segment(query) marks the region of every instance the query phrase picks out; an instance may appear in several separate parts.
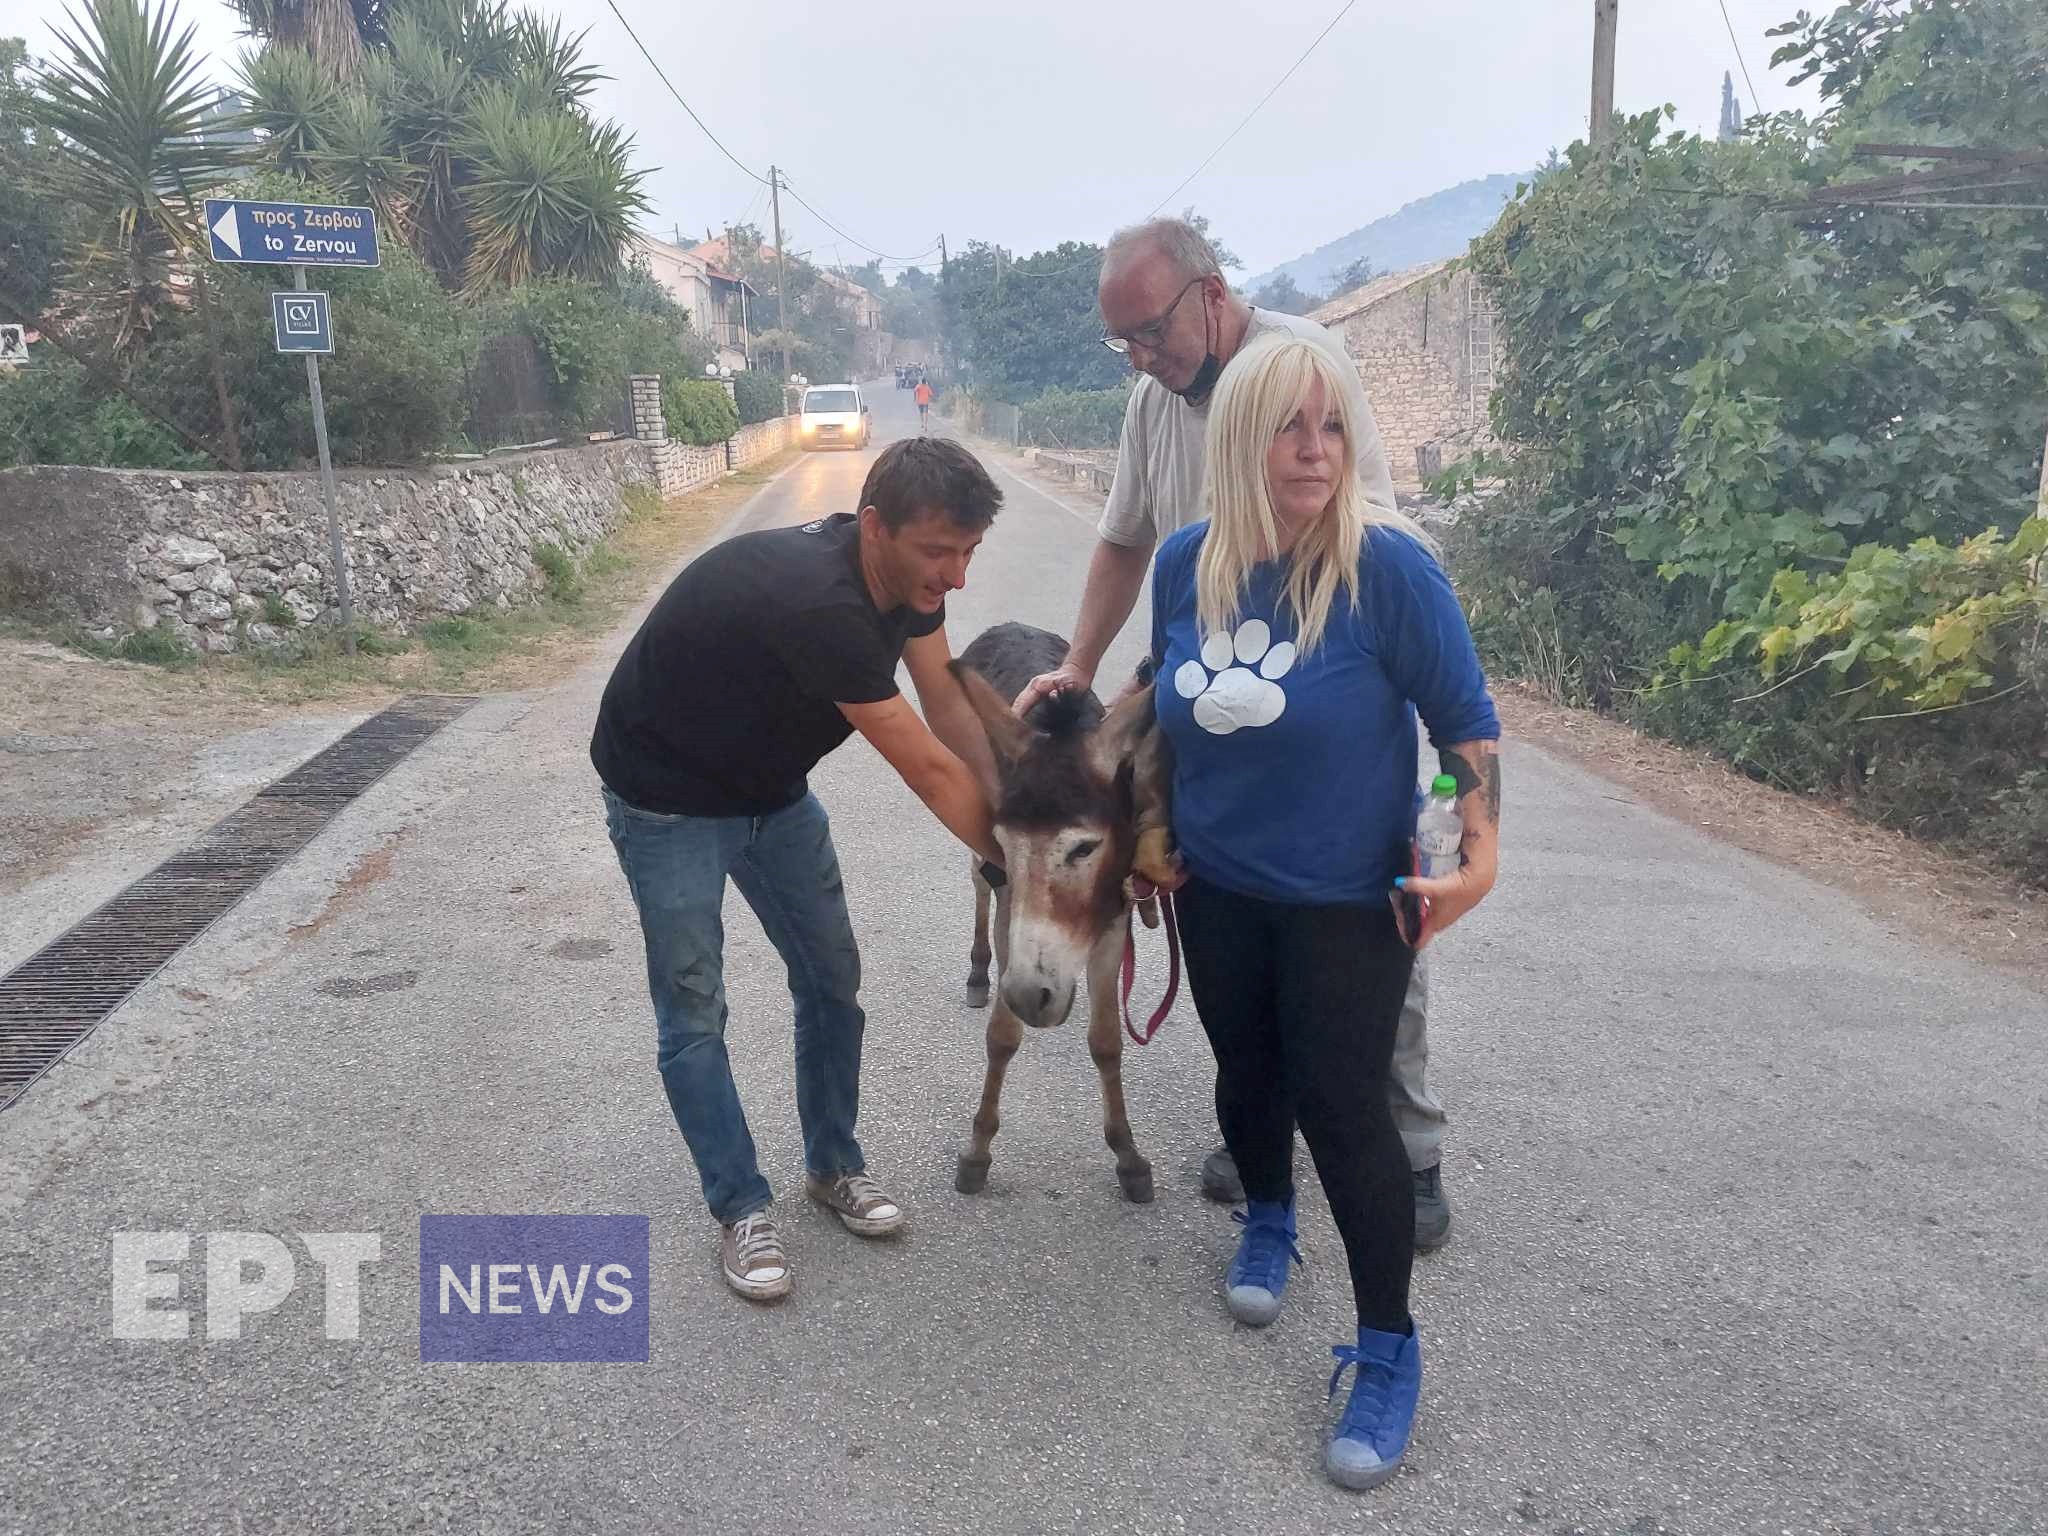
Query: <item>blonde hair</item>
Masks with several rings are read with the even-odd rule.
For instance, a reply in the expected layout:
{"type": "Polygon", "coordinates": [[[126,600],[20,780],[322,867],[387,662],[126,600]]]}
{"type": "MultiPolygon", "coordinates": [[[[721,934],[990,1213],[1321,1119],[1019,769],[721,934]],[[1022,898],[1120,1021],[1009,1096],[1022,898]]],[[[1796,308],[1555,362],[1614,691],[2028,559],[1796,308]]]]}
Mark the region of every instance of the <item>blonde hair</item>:
{"type": "Polygon", "coordinates": [[[1354,608],[1358,599],[1360,561],[1368,526],[1391,526],[1429,546],[1428,535],[1408,516],[1368,500],[1359,476],[1358,441],[1363,391],[1354,369],[1340,365],[1322,346],[1299,336],[1287,334],[1258,338],[1243,349],[1223,372],[1210,410],[1206,436],[1206,509],[1210,522],[1197,567],[1197,617],[1203,635],[1227,632],[1235,626],[1251,570],[1277,550],[1281,532],[1267,480],[1266,457],[1275,437],[1305,405],[1315,383],[1322,383],[1326,405],[1343,424],[1343,460],[1335,491],[1321,518],[1301,535],[1290,552],[1284,599],[1295,620],[1297,653],[1306,656],[1318,646],[1340,588],[1354,608]]]}

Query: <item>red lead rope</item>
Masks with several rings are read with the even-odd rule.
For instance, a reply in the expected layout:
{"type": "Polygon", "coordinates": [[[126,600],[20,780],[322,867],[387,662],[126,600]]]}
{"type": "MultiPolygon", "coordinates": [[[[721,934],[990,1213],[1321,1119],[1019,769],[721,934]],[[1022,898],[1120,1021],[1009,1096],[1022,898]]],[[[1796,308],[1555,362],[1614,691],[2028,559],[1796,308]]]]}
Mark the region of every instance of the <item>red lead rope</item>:
{"type": "Polygon", "coordinates": [[[1169,974],[1165,995],[1150,1017],[1142,1032],[1133,1024],[1130,1006],[1136,971],[1136,946],[1131,916],[1127,915],[1126,933],[1120,969],[1120,1013],[1123,1026],[1130,1038],[1140,1046],[1148,1044],[1168,1015],[1177,997],[1181,975],[1181,956],[1176,917],[1171,894],[1161,889],[1157,895],[1168,944],[1169,974]]]}

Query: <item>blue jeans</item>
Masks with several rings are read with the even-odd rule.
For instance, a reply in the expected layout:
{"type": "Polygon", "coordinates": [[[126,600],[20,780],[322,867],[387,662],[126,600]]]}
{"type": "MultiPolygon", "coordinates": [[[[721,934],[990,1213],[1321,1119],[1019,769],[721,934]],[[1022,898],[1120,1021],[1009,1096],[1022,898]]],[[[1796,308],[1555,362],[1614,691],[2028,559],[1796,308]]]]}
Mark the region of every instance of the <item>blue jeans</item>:
{"type": "Polygon", "coordinates": [[[636,807],[604,790],[609,834],[639,912],[657,1028],[657,1063],[675,1119],[697,1165],[707,1205],[721,1223],[730,1224],[772,1203],[736,1090],[725,1041],[722,902],[730,875],[785,963],[794,1004],[796,1092],[807,1170],[825,1176],[864,1169],[864,1157],[854,1133],[865,1016],[857,1001],[860,965],[826,813],[813,795],[768,816],[715,818],[660,814],[636,807]]]}

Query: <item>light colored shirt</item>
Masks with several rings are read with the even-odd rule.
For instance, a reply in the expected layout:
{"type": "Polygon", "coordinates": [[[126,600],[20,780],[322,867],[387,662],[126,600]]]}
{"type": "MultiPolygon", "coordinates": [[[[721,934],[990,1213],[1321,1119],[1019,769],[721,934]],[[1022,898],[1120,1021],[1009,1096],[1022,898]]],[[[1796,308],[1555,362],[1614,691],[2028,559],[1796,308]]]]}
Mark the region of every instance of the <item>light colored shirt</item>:
{"type": "MultiPolygon", "coordinates": [[[[1116,472],[1098,528],[1101,538],[1124,547],[1148,547],[1175,531],[1207,517],[1203,504],[1204,456],[1209,402],[1194,406],[1149,376],[1141,376],[1133,389],[1122,428],[1116,472]]],[[[1245,341],[1273,333],[1293,334],[1318,343],[1340,363],[1343,377],[1356,385],[1351,402],[1357,437],[1356,454],[1359,476],[1367,500],[1390,511],[1396,507],[1392,478],[1381,436],[1352,359],[1337,336],[1308,318],[1254,308],[1245,341]]]]}

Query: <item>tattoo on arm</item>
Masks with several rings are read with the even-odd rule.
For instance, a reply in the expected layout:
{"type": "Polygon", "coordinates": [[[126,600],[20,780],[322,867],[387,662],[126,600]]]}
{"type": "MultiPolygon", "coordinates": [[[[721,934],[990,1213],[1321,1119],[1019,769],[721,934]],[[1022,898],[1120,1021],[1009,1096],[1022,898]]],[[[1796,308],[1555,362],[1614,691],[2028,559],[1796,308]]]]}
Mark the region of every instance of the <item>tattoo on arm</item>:
{"type": "Polygon", "coordinates": [[[1500,818],[1501,800],[1501,764],[1498,752],[1492,743],[1468,744],[1483,761],[1476,766],[1465,753],[1455,749],[1444,749],[1439,755],[1442,768],[1455,779],[1460,800],[1475,792],[1481,792],[1481,801],[1490,822],[1497,827],[1500,818]]]}

